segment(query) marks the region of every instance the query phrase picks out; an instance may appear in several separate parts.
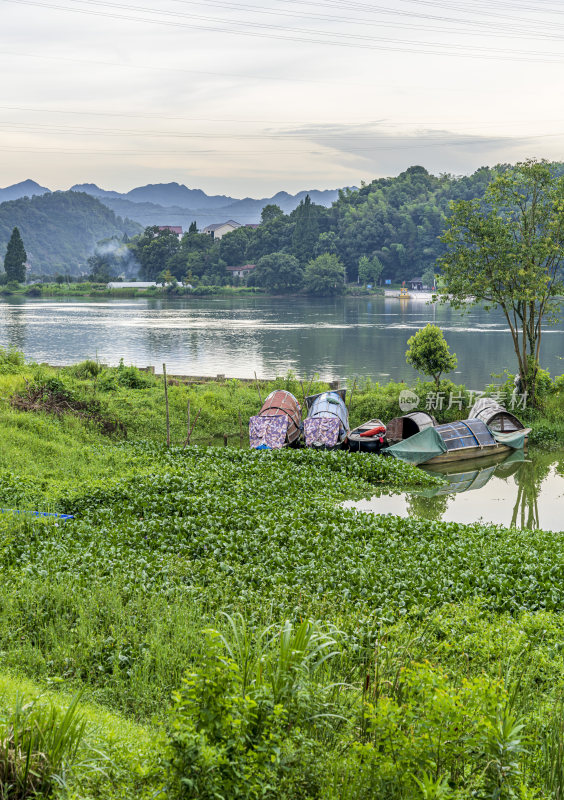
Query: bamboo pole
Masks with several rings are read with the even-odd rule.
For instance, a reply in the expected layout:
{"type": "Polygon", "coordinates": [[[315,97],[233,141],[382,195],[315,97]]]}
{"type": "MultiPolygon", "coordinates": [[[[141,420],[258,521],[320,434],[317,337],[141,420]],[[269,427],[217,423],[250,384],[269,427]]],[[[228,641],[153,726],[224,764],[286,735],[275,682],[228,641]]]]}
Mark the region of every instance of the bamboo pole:
{"type": "Polygon", "coordinates": [[[170,423],[169,408],[168,391],[167,380],[166,365],[167,364],[163,363],[163,371],[164,389],[165,397],[166,419],[166,434],[167,448],[170,448],[170,423]]]}

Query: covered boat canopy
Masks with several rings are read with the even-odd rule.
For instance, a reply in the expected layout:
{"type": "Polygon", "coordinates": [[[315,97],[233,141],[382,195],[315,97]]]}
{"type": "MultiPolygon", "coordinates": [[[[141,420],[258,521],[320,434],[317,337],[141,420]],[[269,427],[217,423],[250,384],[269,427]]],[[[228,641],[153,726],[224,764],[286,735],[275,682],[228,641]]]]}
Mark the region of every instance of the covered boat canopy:
{"type": "Polygon", "coordinates": [[[438,461],[471,458],[497,450],[502,444],[511,449],[523,448],[529,429],[510,433],[502,433],[491,430],[479,419],[467,419],[427,429],[405,440],[387,448],[384,452],[414,464],[424,464],[434,459],[438,461]],[[449,459],[439,457],[451,455],[454,457],[449,459]]]}
{"type": "Polygon", "coordinates": [[[386,439],[391,444],[402,441],[428,428],[436,426],[436,422],[435,418],[426,412],[417,411],[405,415],[401,417],[396,417],[389,421],[386,427],[386,439]]]}
{"type": "Polygon", "coordinates": [[[469,416],[470,419],[478,419],[484,422],[490,429],[502,432],[513,432],[523,430],[524,426],[516,416],[509,412],[495,400],[489,397],[482,397],[477,400],[470,411],[469,416]]]}
{"type": "Polygon", "coordinates": [[[306,398],[306,403],[308,410],[308,416],[304,423],[304,432],[306,445],[317,447],[339,447],[345,440],[349,430],[348,410],[345,403],[346,389],[321,393],[306,398]]]}
{"type": "Polygon", "coordinates": [[[286,444],[293,444],[299,439],[301,431],[301,407],[294,395],[285,390],[276,390],[269,394],[264,402],[259,415],[251,417],[249,423],[249,430],[250,446],[255,449],[276,449],[282,447],[286,444]]]}

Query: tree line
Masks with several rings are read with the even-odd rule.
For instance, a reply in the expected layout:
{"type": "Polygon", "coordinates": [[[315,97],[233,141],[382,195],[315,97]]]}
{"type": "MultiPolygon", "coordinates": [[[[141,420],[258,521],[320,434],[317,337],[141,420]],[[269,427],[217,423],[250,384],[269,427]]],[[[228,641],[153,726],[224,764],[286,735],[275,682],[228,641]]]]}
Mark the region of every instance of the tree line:
{"type": "MultiPolygon", "coordinates": [[[[346,282],[357,282],[363,284],[398,283],[418,276],[432,285],[437,262],[446,253],[446,244],[441,238],[451,214],[451,204],[483,198],[492,179],[510,169],[508,164],[493,168],[481,168],[470,176],[458,177],[446,174],[434,176],[421,166],[412,166],[397,177],[377,179],[354,190],[343,190],[330,208],[316,205],[307,197],[289,215],[273,204],[264,206],[259,226],[243,226],[217,240],[209,235],[199,233],[194,222],[181,240],[171,231],[148,227],[131,245],[144,279],[154,280],[167,269],[176,280],[196,284],[220,285],[232,281],[225,267],[255,264],[258,268],[250,275],[249,282],[273,291],[296,291],[299,287],[312,291],[316,282],[313,276],[325,275],[325,267],[332,273],[325,282],[328,291],[335,291],[346,282]]],[[[555,166],[559,174],[564,173],[564,163],[555,166]]]]}

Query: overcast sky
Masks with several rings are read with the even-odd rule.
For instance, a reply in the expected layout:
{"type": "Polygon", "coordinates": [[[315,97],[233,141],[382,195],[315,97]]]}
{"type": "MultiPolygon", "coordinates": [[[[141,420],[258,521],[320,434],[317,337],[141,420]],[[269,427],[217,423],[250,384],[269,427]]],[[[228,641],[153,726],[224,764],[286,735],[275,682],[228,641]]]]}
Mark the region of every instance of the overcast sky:
{"type": "Polygon", "coordinates": [[[206,0],[44,0],[0,0],[1,7],[0,186],[31,178],[54,190],[89,181],[120,192],[148,183],[175,181],[213,193],[259,197],[283,190],[340,187],[395,174],[416,163],[434,172],[470,173],[481,165],[515,161],[530,156],[564,160],[564,3],[560,0],[473,0],[362,0],[206,0]]]}

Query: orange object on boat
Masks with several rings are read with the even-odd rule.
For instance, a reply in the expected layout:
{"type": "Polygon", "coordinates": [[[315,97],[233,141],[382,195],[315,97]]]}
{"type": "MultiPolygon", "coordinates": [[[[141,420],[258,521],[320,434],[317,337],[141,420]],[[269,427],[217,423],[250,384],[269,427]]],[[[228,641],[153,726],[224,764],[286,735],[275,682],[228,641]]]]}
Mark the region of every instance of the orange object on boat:
{"type": "Polygon", "coordinates": [[[386,432],[386,426],[378,426],[374,428],[365,432],[359,433],[360,437],[368,437],[375,436],[379,434],[382,434],[386,432]]]}

